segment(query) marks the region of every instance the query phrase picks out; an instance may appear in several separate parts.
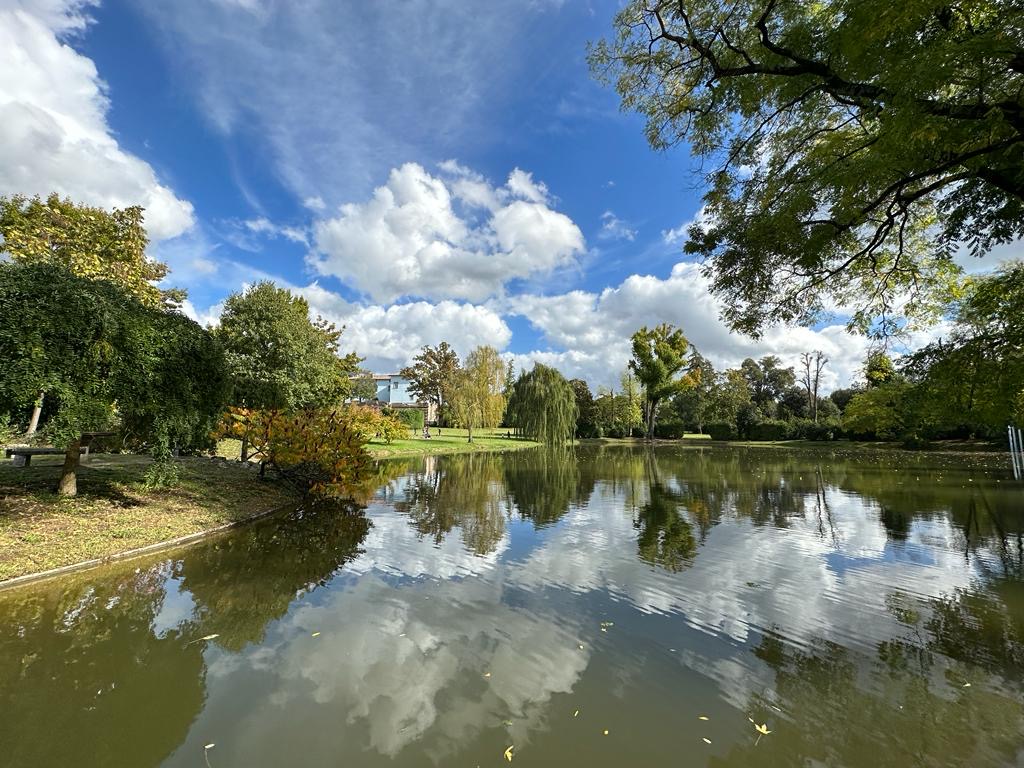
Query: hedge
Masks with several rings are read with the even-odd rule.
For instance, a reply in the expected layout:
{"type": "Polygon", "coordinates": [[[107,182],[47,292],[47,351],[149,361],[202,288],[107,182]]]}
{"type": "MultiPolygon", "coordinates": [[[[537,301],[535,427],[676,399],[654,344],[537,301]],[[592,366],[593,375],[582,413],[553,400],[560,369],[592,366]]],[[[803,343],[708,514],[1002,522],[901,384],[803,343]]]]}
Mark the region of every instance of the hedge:
{"type": "Polygon", "coordinates": [[[419,432],[424,428],[424,414],[422,410],[416,409],[391,409],[393,415],[406,425],[412,430],[419,432]]]}
{"type": "Polygon", "coordinates": [[[774,441],[785,440],[789,438],[791,433],[791,425],[785,421],[777,420],[768,420],[752,425],[749,430],[749,439],[756,441],[774,441]]]}
{"type": "Polygon", "coordinates": [[[655,437],[661,439],[680,439],[684,437],[686,433],[685,425],[681,422],[675,421],[660,423],[656,423],[654,433],[655,437]]]}
{"type": "Polygon", "coordinates": [[[737,430],[735,425],[729,422],[712,422],[705,425],[705,432],[714,440],[733,440],[737,439],[737,430]]]}

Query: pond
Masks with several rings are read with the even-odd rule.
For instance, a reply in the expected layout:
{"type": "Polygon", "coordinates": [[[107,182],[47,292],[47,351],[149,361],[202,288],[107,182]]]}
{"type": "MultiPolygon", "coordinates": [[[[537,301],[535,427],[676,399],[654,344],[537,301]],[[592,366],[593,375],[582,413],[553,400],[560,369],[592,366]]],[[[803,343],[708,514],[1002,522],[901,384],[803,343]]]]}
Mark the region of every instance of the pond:
{"type": "Polygon", "coordinates": [[[1001,457],[751,448],[605,448],[554,457],[541,451],[418,459],[389,465],[390,481],[364,506],[299,509],[182,550],[0,594],[0,747],[3,766],[496,766],[511,761],[522,766],[991,766],[1024,764],[1024,486],[1014,481],[1001,457]]]}

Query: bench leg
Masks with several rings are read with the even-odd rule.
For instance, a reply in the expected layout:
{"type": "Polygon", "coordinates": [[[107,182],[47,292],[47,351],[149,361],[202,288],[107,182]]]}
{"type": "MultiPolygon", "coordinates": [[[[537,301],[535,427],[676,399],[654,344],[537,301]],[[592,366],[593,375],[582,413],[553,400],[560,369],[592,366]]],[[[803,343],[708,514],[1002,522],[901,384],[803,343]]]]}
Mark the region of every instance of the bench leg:
{"type": "Polygon", "coordinates": [[[32,456],[30,455],[32,454],[26,454],[28,455],[24,455],[24,463],[22,466],[26,467],[30,466],[32,456]]]}

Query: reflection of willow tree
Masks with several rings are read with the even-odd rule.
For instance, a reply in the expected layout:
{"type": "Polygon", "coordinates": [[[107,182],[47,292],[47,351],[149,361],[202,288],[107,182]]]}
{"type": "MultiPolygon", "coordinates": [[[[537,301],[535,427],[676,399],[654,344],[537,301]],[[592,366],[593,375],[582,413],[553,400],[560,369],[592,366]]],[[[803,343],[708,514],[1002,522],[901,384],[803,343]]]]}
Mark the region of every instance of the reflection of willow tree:
{"type": "Polygon", "coordinates": [[[241,529],[194,552],[185,560],[182,573],[183,587],[190,591],[198,606],[196,636],[218,633],[217,642],[225,648],[237,651],[247,644],[261,642],[268,623],[283,616],[298,593],[324,583],[346,562],[356,556],[370,525],[357,505],[337,502],[323,502],[292,513],[285,519],[272,519],[241,529]]]}
{"type": "Polygon", "coordinates": [[[697,543],[690,523],[684,515],[683,508],[684,496],[669,488],[662,480],[661,470],[653,454],[649,452],[646,457],[648,493],[648,501],[639,507],[633,524],[638,530],[638,542],[639,554],[642,560],[674,572],[680,571],[691,563],[697,551],[697,543]]]}
{"type": "Polygon", "coordinates": [[[964,688],[957,684],[946,686],[922,664],[919,646],[883,643],[876,663],[861,662],[853,651],[821,640],[802,650],[794,648],[775,635],[766,635],[754,653],[774,670],[776,697],[787,704],[785,721],[771,706],[772,702],[755,693],[746,704],[749,714],[759,722],[767,722],[774,732],[754,745],[756,734],[751,726],[749,743],[734,748],[725,758],[711,761],[714,766],[838,765],[909,766],[999,766],[1015,763],[1020,745],[1020,730],[1024,709],[1018,696],[978,686],[964,688]]]}
{"type": "Polygon", "coordinates": [[[438,545],[456,526],[461,529],[465,546],[478,555],[493,551],[503,536],[506,513],[501,456],[483,453],[468,453],[439,458],[427,462],[425,471],[414,475],[405,492],[405,498],[394,502],[395,509],[409,516],[412,524],[421,535],[430,536],[438,545]]]}
{"type": "Polygon", "coordinates": [[[69,587],[66,581],[24,594],[5,595],[0,601],[0,739],[4,767],[112,765],[153,766],[161,764],[183,739],[204,701],[204,674],[201,644],[191,644],[174,629],[157,638],[150,628],[163,603],[165,573],[155,567],[130,575],[124,580],[84,580],[69,587]]]}
{"type": "Polygon", "coordinates": [[[580,467],[574,452],[565,448],[551,447],[508,454],[505,458],[505,482],[510,496],[521,516],[530,520],[538,528],[557,522],[568,510],[572,503],[585,504],[593,490],[593,476],[581,474],[580,467]]]}

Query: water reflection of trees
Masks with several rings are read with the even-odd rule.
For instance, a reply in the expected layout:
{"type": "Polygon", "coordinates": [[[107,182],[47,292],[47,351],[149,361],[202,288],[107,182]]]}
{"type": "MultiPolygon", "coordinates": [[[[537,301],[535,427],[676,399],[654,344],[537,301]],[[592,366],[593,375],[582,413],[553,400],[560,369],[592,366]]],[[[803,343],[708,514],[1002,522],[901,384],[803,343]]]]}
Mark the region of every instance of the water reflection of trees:
{"type": "Polygon", "coordinates": [[[329,502],[309,506],[290,515],[239,529],[231,535],[193,552],[179,567],[183,587],[191,593],[197,604],[197,635],[218,634],[217,643],[228,649],[238,650],[248,643],[260,643],[268,623],[283,616],[298,594],[324,583],[340,568],[359,553],[359,546],[371,525],[360,508],[352,503],[329,502]]]}
{"type": "Polygon", "coordinates": [[[573,451],[552,448],[527,451],[508,456],[505,466],[505,482],[511,499],[522,518],[531,520],[536,528],[543,527],[557,522],[569,509],[571,505],[584,506],[593,492],[593,474],[581,472],[581,465],[573,451]]]}
{"type": "Polygon", "coordinates": [[[121,580],[58,582],[23,595],[8,595],[0,603],[0,739],[4,767],[107,765],[155,766],[161,764],[182,741],[206,698],[202,645],[189,643],[188,633],[173,628],[157,636],[151,629],[165,599],[166,568],[149,568],[121,580]]]}
{"type": "Polygon", "coordinates": [[[775,673],[771,695],[752,694],[745,707],[755,721],[768,723],[774,732],[754,745],[756,734],[751,726],[749,743],[733,748],[724,759],[712,763],[724,766],[826,765],[919,766],[998,766],[1015,763],[1020,745],[1020,726],[1024,713],[1019,693],[980,685],[964,688],[959,675],[970,667],[934,657],[930,648],[912,643],[880,645],[874,659],[822,639],[797,648],[768,633],[754,652],[775,673]]]}
{"type": "Polygon", "coordinates": [[[477,555],[492,552],[503,537],[508,505],[506,498],[502,457],[494,454],[478,453],[439,458],[428,457],[421,471],[410,474],[404,496],[394,502],[395,509],[408,515],[411,523],[420,534],[432,538],[438,545],[456,526],[461,529],[465,546],[477,555]]]}

